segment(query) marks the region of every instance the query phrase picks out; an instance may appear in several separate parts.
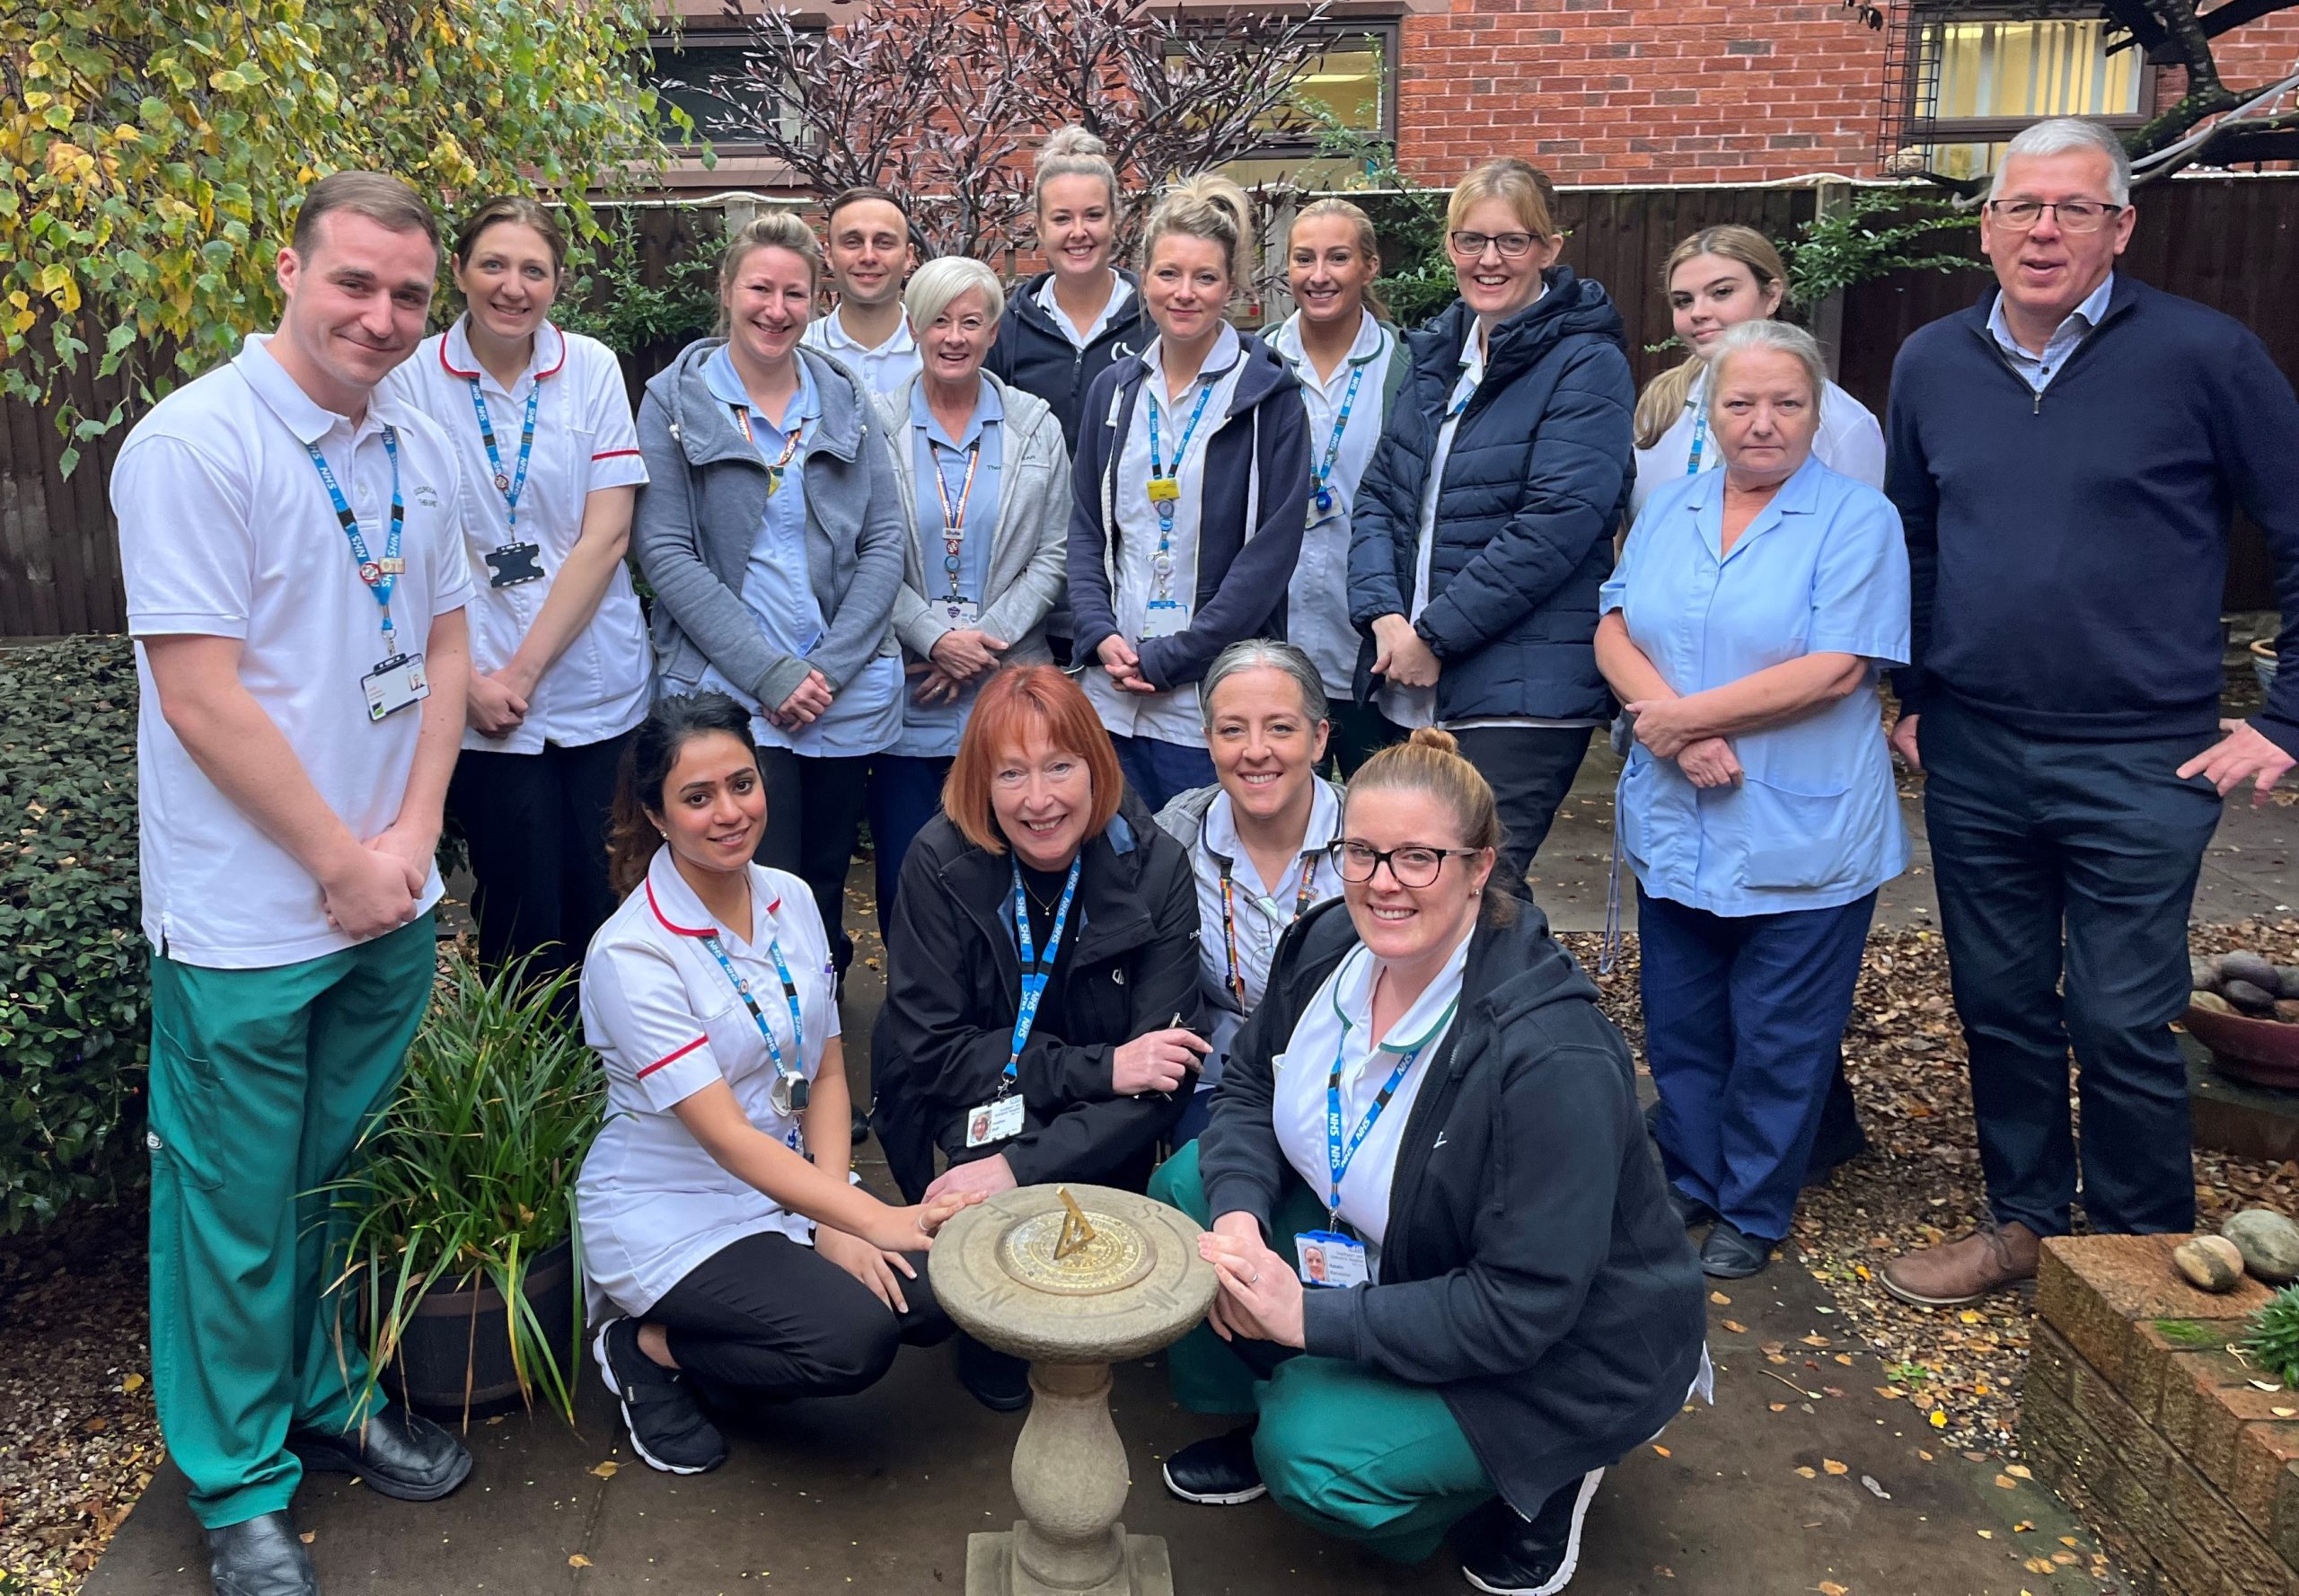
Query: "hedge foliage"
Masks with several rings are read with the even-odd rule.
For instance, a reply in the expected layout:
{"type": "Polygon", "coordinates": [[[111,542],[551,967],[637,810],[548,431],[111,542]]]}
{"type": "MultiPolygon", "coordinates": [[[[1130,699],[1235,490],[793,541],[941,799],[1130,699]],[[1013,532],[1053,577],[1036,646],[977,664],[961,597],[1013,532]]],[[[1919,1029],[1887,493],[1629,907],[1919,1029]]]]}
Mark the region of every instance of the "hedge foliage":
{"type": "Polygon", "coordinates": [[[70,1201],[110,1195],[123,1179],[140,1177],[139,1147],[147,1056],[147,950],[139,932],[136,763],[137,682],[130,646],[125,639],[93,639],[0,651],[0,804],[13,835],[0,852],[0,1235],[48,1221],[70,1201]]]}

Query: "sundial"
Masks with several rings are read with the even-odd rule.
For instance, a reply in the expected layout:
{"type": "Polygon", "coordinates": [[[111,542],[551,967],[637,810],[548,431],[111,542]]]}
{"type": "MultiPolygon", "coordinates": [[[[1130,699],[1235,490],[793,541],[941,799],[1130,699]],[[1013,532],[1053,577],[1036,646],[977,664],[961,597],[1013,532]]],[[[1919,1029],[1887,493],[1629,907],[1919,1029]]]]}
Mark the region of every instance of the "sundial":
{"type": "Polygon", "coordinates": [[[1217,1289],[1215,1273],[1197,1255],[1198,1225],[1178,1211],[1133,1193],[1080,1185],[1032,1186],[998,1195],[955,1217],[938,1234],[928,1258],[935,1295],[962,1328],[991,1347],[1030,1359],[1034,1403],[1013,1454],[1012,1484],[1024,1515],[1009,1531],[970,1536],[965,1596],[1172,1596],[1172,1574],[1161,1538],[1127,1535],[1119,1521],[1131,1477],[1109,1411],[1110,1362],[1161,1350],[1201,1321],[1217,1289]]]}

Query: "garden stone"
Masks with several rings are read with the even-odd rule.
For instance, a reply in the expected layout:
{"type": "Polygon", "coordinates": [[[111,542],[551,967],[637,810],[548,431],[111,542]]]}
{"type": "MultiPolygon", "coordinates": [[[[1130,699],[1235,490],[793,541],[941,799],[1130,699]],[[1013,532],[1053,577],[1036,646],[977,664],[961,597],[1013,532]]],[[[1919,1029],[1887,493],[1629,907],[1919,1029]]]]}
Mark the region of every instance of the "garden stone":
{"type": "Polygon", "coordinates": [[[2275,1211],[2254,1207],[2233,1215],[2222,1226],[2221,1234],[2237,1247],[2249,1274],[2270,1284],[2282,1285],[2299,1276],[2299,1225],[2275,1211]]]}
{"type": "Polygon", "coordinates": [[[2173,1261],[2181,1274],[2199,1290],[2216,1294],[2230,1291],[2244,1277],[2245,1266],[2243,1256],[2234,1244],[2223,1236],[2196,1236],[2174,1249],[2173,1261]]]}

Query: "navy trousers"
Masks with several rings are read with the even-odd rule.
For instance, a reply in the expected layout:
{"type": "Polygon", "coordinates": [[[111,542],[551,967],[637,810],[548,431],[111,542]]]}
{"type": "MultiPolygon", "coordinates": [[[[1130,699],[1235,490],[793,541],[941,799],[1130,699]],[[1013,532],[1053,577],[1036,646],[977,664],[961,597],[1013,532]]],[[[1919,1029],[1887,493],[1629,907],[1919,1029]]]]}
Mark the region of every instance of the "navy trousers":
{"type": "Polygon", "coordinates": [[[2190,981],[2186,928],[2203,854],[2222,807],[2210,783],[2174,773],[2215,736],[2111,743],[2039,740],[1948,701],[1928,703],[1917,727],[1926,780],[1925,804],[1954,998],[1967,1043],[1977,1135],[1990,1206],[1999,1222],[2020,1221],[2043,1236],[2067,1233],[2079,1172],[2069,1108],[2068,1054],[2074,1048],[2082,1109],[2081,1188],[2092,1229],[2112,1233],[2184,1232],[2195,1217],[2186,1071],[2169,1025],[2183,1010],[2190,981]]]}
{"type": "Polygon", "coordinates": [[[1145,736],[1114,736],[1111,739],[1126,781],[1154,814],[1181,792],[1212,784],[1217,780],[1210,754],[1202,744],[1181,745],[1145,736]]]}
{"type": "Polygon", "coordinates": [[[1491,784],[1503,830],[1498,878],[1504,888],[1531,902],[1535,895],[1527,878],[1537,852],[1544,842],[1585,757],[1594,727],[1503,727],[1462,728],[1455,734],[1461,753],[1491,784]]]}
{"type": "Polygon", "coordinates": [[[867,807],[874,855],[877,921],[882,937],[891,920],[903,860],[916,836],[939,810],[942,788],[954,762],[952,758],[880,754],[871,757],[867,807]]]}
{"type": "Polygon", "coordinates": [[[1875,903],[1874,893],[1838,908],[1727,917],[1640,892],[1637,911],[1646,1055],[1660,1100],[1655,1132],[1668,1177],[1679,1191],[1709,1205],[1750,1237],[1784,1239],[1837,1062],[1875,903]]]}

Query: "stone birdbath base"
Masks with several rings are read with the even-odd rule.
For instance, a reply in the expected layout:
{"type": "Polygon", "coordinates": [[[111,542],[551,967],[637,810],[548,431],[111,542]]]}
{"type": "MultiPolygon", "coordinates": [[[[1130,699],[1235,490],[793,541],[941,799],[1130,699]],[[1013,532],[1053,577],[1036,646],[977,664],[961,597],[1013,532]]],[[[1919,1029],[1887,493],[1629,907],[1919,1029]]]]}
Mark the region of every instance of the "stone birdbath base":
{"type": "Polygon", "coordinates": [[[962,1212],[944,1228],[928,1257],[936,1296],[961,1328],[991,1348],[1030,1360],[1034,1403],[1012,1456],[1012,1486],[1024,1515],[1009,1531],[970,1536],[965,1596],[1172,1596],[1172,1574],[1162,1538],[1126,1534],[1120,1521],[1131,1475],[1108,1406],[1112,1362],[1162,1350],[1202,1320],[1218,1287],[1214,1271],[1197,1256],[1198,1225],[1181,1212],[1134,1194],[1099,1186],[1033,1186],[1003,1193],[962,1212]],[[1071,1248],[1064,1240],[1066,1188],[1096,1232],[1091,1240],[1071,1248]]]}

